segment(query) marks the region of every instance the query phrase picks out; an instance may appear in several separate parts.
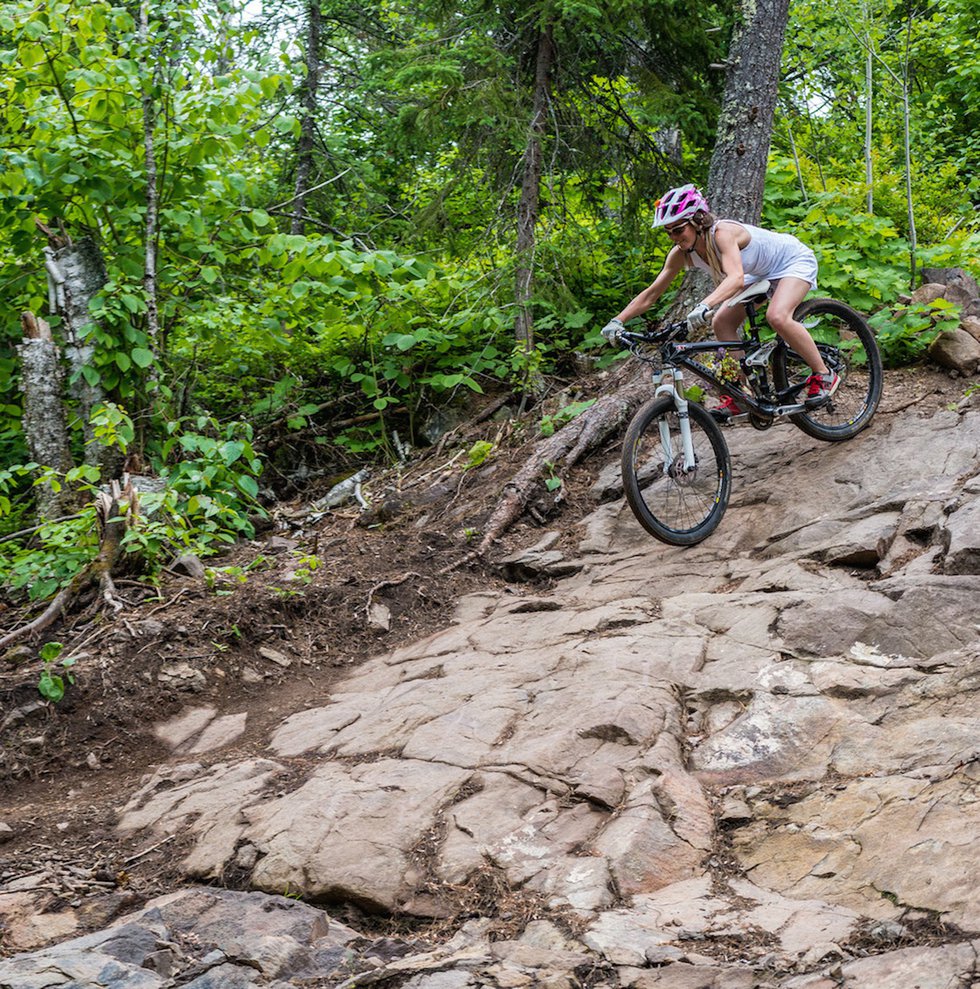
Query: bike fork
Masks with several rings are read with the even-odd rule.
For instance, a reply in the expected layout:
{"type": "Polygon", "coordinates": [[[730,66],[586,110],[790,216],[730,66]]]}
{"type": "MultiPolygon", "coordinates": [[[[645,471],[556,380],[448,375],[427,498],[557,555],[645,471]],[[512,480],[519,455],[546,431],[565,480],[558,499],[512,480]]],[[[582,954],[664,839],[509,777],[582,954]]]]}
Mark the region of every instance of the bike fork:
{"type": "MultiPolygon", "coordinates": [[[[682,389],[677,388],[683,381],[682,371],[674,370],[659,372],[654,375],[654,382],[656,386],[655,397],[669,395],[673,400],[678,416],[683,456],[683,471],[690,474],[696,467],[696,463],[692,440],[688,402],[683,397],[682,389]]],[[[661,419],[659,427],[664,458],[664,471],[668,474],[675,464],[668,424],[661,419]]]]}

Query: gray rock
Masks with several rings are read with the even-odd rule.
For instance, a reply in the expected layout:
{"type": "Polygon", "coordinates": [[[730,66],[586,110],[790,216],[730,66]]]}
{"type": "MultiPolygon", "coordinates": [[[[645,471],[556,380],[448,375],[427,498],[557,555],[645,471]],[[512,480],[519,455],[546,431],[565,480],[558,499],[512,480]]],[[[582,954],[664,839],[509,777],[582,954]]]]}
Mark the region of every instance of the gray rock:
{"type": "MultiPolygon", "coordinates": [[[[157,729],[171,752],[200,754],[203,762],[163,766],[143,782],[119,815],[121,834],[146,833],[146,846],[180,833],[183,874],[215,881],[230,873],[269,893],[235,894],[209,888],[158,900],[100,939],[48,948],[43,969],[87,985],[96,964],[157,986],[168,967],[181,984],[279,986],[308,979],[341,987],[394,983],[429,989],[571,985],[587,971],[626,987],[810,989],[966,985],[975,975],[975,944],[968,941],[886,950],[922,933],[910,918],[936,916],[964,931],[979,930],[976,783],[980,732],[976,507],[980,491],[980,411],[968,406],[954,412],[884,416],[848,444],[820,444],[791,429],[729,430],[736,480],[730,512],[712,539],[686,550],[652,543],[619,500],[603,504],[587,521],[577,560],[565,540],[558,561],[555,532],[510,560],[515,565],[575,564],[575,571],[536,594],[488,589],[459,601],[451,626],[350,669],[313,707],[293,713],[268,733],[269,758],[203,764],[206,753],[242,728],[241,716],[198,705],[157,729]],[[278,894],[284,890],[319,899],[349,901],[408,916],[450,918],[493,890],[495,916],[470,921],[445,944],[373,942],[278,894]],[[498,925],[540,918],[512,935],[498,925]],[[851,957],[871,937],[878,955],[851,957]]],[[[45,936],[22,916],[46,873],[0,895],[25,938],[45,936]]],[[[65,913],[38,918],[64,925],[56,937],[72,937],[79,921],[65,913]]],[[[37,959],[16,975],[37,978],[37,959]]]]}
{"type": "Polygon", "coordinates": [[[975,495],[949,516],[945,526],[949,541],[944,567],[945,572],[952,574],[980,574],[980,496],[975,495]]]}
{"type": "Polygon", "coordinates": [[[974,278],[962,268],[924,268],[920,274],[924,282],[930,282],[939,283],[947,287],[950,293],[947,297],[956,302],[961,303],[980,297],[980,288],[974,278]]]}
{"type": "Polygon", "coordinates": [[[196,555],[188,553],[180,556],[171,563],[170,568],[175,571],[199,579],[204,579],[206,572],[206,568],[200,559],[196,555]]]}
{"type": "Polygon", "coordinates": [[[932,360],[942,366],[956,371],[964,375],[973,375],[980,364],[980,342],[964,329],[957,328],[941,334],[929,347],[929,355],[932,360]]]}

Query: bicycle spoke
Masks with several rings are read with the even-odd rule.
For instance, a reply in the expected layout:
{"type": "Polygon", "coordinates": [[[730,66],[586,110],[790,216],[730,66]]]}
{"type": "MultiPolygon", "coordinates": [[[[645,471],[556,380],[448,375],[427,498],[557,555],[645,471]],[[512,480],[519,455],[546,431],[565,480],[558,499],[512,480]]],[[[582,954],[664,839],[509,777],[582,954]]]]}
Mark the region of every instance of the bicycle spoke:
{"type": "Polygon", "coordinates": [[[727,502],[729,478],[727,449],[717,427],[703,410],[691,408],[691,436],[694,453],[694,467],[690,469],[685,465],[679,418],[670,399],[654,403],[654,409],[644,416],[638,416],[628,435],[624,455],[624,484],[628,500],[641,524],[657,537],[679,545],[688,545],[704,538],[717,526],[727,502]]]}
{"type": "MultiPolygon", "coordinates": [[[[859,314],[835,300],[815,299],[804,303],[798,311],[798,317],[815,338],[825,363],[840,376],[841,382],[834,396],[826,405],[792,416],[792,421],[808,434],[820,439],[834,441],[851,438],[869,423],[880,400],[882,381],[880,359],[872,332],[859,314]]],[[[791,350],[783,350],[774,361],[774,371],[778,386],[782,389],[802,384],[811,372],[803,360],[791,350]]]]}

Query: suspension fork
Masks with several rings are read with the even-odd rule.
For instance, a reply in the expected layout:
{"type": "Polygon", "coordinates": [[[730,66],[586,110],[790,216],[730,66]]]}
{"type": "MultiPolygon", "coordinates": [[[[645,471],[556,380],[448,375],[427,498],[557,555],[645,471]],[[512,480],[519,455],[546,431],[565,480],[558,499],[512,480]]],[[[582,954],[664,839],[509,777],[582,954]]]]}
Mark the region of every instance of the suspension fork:
{"type": "MultiPolygon", "coordinates": [[[[678,415],[683,455],[683,468],[685,473],[691,473],[696,466],[691,430],[688,402],[683,396],[683,387],[677,387],[683,383],[683,374],[678,368],[670,368],[653,374],[653,381],[656,387],[655,396],[669,395],[673,400],[678,415]]],[[[661,419],[659,427],[664,458],[665,473],[669,471],[674,462],[668,424],[661,419]]]]}

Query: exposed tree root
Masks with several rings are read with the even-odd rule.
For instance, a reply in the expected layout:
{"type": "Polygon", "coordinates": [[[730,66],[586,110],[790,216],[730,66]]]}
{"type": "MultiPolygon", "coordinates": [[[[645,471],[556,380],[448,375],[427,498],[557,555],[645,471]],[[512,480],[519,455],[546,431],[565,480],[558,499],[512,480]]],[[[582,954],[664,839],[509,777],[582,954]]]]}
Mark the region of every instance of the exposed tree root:
{"type": "Polygon", "coordinates": [[[122,539],[127,527],[133,524],[138,514],[138,494],[128,478],[124,477],[125,487],[121,488],[119,482],[113,480],[109,493],[101,492],[97,497],[96,506],[100,529],[100,548],[97,557],[74,577],[70,583],[58,593],[42,614],[29,623],[9,633],[0,640],[0,651],[30,636],[38,634],[54,624],[77,596],[93,584],[99,584],[101,598],[117,613],[125,606],[116,593],[111,573],[120,556],[122,539]]]}
{"type": "Polygon", "coordinates": [[[502,497],[487,523],[482,541],[476,551],[465,558],[458,565],[485,554],[523,513],[534,493],[536,486],[547,470],[559,465],[571,467],[620,429],[642,402],[652,396],[644,369],[633,366],[625,368],[618,388],[598,399],[594,405],[551,436],[539,442],[530,459],[505,485],[502,497]]]}

